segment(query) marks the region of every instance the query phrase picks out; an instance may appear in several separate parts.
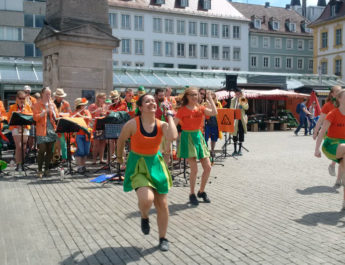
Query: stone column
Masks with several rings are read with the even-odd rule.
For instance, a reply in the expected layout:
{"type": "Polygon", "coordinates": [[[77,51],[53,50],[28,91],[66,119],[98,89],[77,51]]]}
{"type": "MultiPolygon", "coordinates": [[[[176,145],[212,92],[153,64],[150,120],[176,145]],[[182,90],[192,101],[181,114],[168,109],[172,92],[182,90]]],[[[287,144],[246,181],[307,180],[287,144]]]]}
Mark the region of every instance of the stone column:
{"type": "Polygon", "coordinates": [[[37,47],[41,50],[43,58],[43,78],[44,86],[50,86],[53,92],[58,88],[63,88],[68,95],[69,102],[73,105],[74,99],[82,96],[82,91],[93,90],[97,92],[104,92],[109,93],[113,88],[113,75],[112,50],[119,46],[119,39],[113,36],[108,21],[108,5],[106,0],[47,0],[46,20],[46,24],[36,38],[35,42],[37,47]]]}

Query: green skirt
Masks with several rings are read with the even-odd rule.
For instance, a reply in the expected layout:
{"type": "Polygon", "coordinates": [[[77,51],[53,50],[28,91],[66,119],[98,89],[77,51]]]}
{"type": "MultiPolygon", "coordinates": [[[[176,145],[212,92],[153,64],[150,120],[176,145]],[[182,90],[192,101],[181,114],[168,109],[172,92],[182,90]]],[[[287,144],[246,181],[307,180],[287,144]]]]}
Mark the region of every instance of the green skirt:
{"type": "Polygon", "coordinates": [[[160,152],[154,155],[145,155],[136,153],[132,151],[129,154],[126,167],[125,176],[123,187],[125,192],[142,187],[151,187],[156,190],[160,194],[167,194],[172,185],[172,179],[170,173],[166,164],[160,152]]]}
{"type": "Polygon", "coordinates": [[[343,144],[345,143],[345,139],[340,139],[325,137],[322,147],[322,150],[326,157],[331,160],[336,162],[339,163],[339,159],[336,158],[336,152],[339,145],[339,144],[343,144]]]}
{"type": "Polygon", "coordinates": [[[194,157],[198,159],[209,157],[210,155],[209,151],[205,142],[204,136],[202,134],[200,130],[195,130],[191,131],[183,130],[181,133],[180,143],[179,141],[178,155],[179,158],[190,158],[194,157]]]}

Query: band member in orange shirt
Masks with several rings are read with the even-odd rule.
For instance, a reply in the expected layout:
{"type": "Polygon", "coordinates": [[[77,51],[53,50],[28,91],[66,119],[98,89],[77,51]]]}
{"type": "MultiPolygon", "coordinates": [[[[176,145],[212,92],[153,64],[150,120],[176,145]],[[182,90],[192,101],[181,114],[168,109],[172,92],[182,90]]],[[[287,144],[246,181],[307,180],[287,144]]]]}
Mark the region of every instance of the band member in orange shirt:
{"type": "MultiPolygon", "coordinates": [[[[16,146],[15,153],[16,167],[16,171],[20,170],[24,170],[22,163],[23,163],[22,158],[22,147],[21,136],[22,130],[21,126],[10,126],[10,130],[12,131],[12,135],[16,146]]],[[[9,122],[10,120],[13,112],[17,112],[25,114],[32,114],[32,110],[30,106],[25,102],[26,98],[25,93],[24,91],[18,91],[16,95],[16,103],[10,106],[7,118],[9,122]]],[[[24,160],[25,158],[25,152],[29,134],[30,126],[25,125],[27,126],[23,126],[23,138],[24,156],[24,160]]]]}

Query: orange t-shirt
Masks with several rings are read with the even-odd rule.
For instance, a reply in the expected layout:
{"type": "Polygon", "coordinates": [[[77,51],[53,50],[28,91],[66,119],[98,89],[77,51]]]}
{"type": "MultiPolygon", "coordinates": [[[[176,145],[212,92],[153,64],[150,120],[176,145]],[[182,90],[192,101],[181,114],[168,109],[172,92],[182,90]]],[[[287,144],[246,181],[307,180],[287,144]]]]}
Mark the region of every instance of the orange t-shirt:
{"type": "Polygon", "coordinates": [[[200,127],[201,129],[203,124],[205,113],[205,106],[199,106],[191,110],[185,106],[179,109],[176,115],[176,116],[180,121],[182,131],[183,130],[200,130],[200,127]]]}
{"type": "Polygon", "coordinates": [[[322,108],[321,111],[322,113],[327,114],[334,109],[335,109],[335,107],[333,103],[331,102],[333,101],[328,101],[330,102],[325,103],[322,108]]]}
{"type": "Polygon", "coordinates": [[[336,108],[327,114],[326,118],[331,124],[328,130],[327,135],[328,137],[333,138],[341,139],[345,139],[345,115],[342,114],[338,108],[336,108]]]}

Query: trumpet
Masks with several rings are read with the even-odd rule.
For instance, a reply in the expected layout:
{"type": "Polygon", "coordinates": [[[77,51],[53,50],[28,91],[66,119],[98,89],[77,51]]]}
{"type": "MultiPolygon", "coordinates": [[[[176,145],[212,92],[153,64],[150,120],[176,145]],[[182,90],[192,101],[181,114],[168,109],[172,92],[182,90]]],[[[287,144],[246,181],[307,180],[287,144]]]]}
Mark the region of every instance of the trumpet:
{"type": "Polygon", "coordinates": [[[248,105],[248,101],[247,98],[243,97],[242,96],[239,100],[239,104],[242,106],[246,105],[247,103],[248,105]]]}

